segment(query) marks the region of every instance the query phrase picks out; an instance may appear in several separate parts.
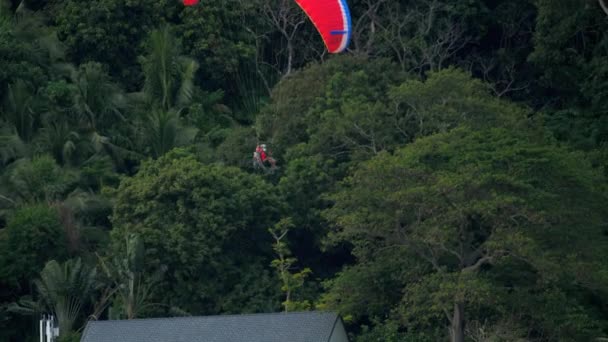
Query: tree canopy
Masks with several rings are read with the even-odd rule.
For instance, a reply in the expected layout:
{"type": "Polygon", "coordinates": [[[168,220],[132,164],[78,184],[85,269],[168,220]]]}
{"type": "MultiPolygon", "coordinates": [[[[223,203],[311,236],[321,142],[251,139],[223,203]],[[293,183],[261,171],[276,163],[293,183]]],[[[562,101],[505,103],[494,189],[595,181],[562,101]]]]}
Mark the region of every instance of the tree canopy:
{"type": "Polygon", "coordinates": [[[196,6],[184,6],[178,1],[54,0],[0,1],[0,341],[35,341],[40,314],[55,314],[61,326],[60,341],[77,341],[88,320],[330,309],[341,313],[352,341],[532,341],[594,341],[608,338],[608,211],[608,58],[608,13],[605,0],[389,1],[350,0],[353,40],[342,55],[328,54],[315,28],[294,0],[202,1],[196,6]],[[263,143],[279,167],[255,168],[253,153],[263,143]]]}

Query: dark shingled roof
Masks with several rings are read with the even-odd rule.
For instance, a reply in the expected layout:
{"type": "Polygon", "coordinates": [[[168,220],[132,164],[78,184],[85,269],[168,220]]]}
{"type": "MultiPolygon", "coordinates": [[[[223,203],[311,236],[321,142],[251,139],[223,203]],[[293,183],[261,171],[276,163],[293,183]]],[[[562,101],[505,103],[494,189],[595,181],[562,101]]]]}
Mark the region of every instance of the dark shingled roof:
{"type": "Polygon", "coordinates": [[[92,321],[88,323],[83,333],[81,342],[288,342],[328,342],[336,325],[339,321],[339,317],[336,313],[324,312],[297,312],[289,313],[257,314],[162,318],[110,321],[92,321]]]}

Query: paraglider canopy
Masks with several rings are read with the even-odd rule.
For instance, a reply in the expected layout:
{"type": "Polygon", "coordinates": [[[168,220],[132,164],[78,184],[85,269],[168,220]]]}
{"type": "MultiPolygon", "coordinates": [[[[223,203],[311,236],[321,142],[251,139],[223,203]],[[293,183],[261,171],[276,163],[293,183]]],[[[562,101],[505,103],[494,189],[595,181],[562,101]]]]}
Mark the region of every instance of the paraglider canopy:
{"type": "MultiPolygon", "coordinates": [[[[351,21],[350,12],[346,0],[294,0],[308,16],[321,36],[327,48],[330,53],[338,53],[344,51],[347,47],[350,39],[351,31],[351,21]]],[[[198,4],[199,0],[183,0],[184,6],[193,6],[198,4]]]]}
{"type": "Polygon", "coordinates": [[[348,45],[350,39],[351,29],[351,21],[350,12],[346,0],[295,0],[308,16],[322,37],[329,52],[332,53],[338,53],[344,51],[348,45]]]}

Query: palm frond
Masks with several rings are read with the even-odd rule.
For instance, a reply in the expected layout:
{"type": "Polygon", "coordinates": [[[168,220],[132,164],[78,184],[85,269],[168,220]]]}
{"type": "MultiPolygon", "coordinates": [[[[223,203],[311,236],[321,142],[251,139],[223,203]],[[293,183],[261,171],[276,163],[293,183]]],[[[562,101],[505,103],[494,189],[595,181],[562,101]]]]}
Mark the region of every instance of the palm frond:
{"type": "Polygon", "coordinates": [[[190,104],[195,92],[194,80],[199,67],[198,63],[191,58],[187,57],[181,55],[181,45],[179,41],[172,33],[168,25],[152,32],[148,42],[148,54],[140,59],[143,69],[145,75],[145,79],[143,91],[149,100],[154,103],[154,107],[167,111],[171,109],[178,110],[190,104]]]}
{"type": "Polygon", "coordinates": [[[34,301],[30,296],[26,296],[21,298],[16,302],[10,303],[7,308],[8,311],[11,312],[27,316],[40,314],[44,312],[44,309],[38,301],[34,301]]]}
{"type": "Polygon", "coordinates": [[[81,258],[69,260],[62,264],[54,260],[48,262],[41,273],[40,279],[36,280],[35,284],[42,301],[48,309],[52,310],[58,318],[60,331],[72,331],[74,323],[81,313],[83,306],[86,305],[91,293],[95,289],[96,279],[96,268],[92,268],[82,263],[81,258]]]}
{"type": "Polygon", "coordinates": [[[57,67],[70,76],[71,82],[76,88],[73,98],[73,108],[74,112],[78,113],[81,125],[85,128],[95,130],[100,125],[106,124],[113,125],[117,119],[122,121],[124,118],[121,111],[126,107],[127,103],[126,98],[119,86],[112,82],[109,76],[100,63],[90,62],[76,68],[72,66],[64,64],[57,67]]]}
{"type": "Polygon", "coordinates": [[[11,11],[11,4],[10,0],[0,0],[0,19],[7,19],[11,17],[12,17],[13,13],[11,11]]]}
{"type": "Polygon", "coordinates": [[[36,97],[26,82],[22,80],[17,80],[14,84],[9,84],[6,97],[4,101],[4,109],[6,120],[15,127],[17,133],[23,141],[28,141],[32,138],[34,130],[34,125],[37,118],[36,102],[36,97]]]}
{"type": "Polygon", "coordinates": [[[162,269],[151,277],[147,278],[144,276],[145,256],[145,248],[142,238],[136,234],[129,234],[125,239],[124,249],[122,253],[105,259],[98,256],[101,268],[107,278],[111,280],[116,291],[117,297],[115,303],[121,305],[120,311],[125,314],[127,319],[132,319],[137,317],[142,310],[148,307],[157,305],[150,302],[153,289],[166,269],[162,269]]]}
{"type": "Polygon", "coordinates": [[[69,163],[76,152],[78,143],[80,139],[80,135],[75,131],[71,129],[66,121],[52,121],[46,123],[41,129],[40,134],[38,139],[39,143],[37,148],[39,152],[50,152],[60,164],[69,163]]]}
{"type": "Polygon", "coordinates": [[[192,59],[183,57],[180,60],[181,67],[180,80],[181,81],[179,89],[178,88],[176,99],[177,97],[176,105],[179,107],[184,107],[190,104],[192,100],[195,88],[194,81],[196,73],[199,67],[198,63],[192,59]]]}
{"type": "Polygon", "coordinates": [[[26,145],[14,129],[9,128],[7,125],[0,124],[0,161],[2,165],[6,165],[10,162],[18,159],[27,155],[27,147],[26,145]]]}
{"type": "Polygon", "coordinates": [[[82,215],[87,213],[93,211],[99,210],[99,208],[106,208],[111,207],[109,200],[91,191],[87,191],[80,189],[76,189],[68,195],[66,199],[63,202],[63,204],[71,209],[74,213],[78,215],[82,215]]]}

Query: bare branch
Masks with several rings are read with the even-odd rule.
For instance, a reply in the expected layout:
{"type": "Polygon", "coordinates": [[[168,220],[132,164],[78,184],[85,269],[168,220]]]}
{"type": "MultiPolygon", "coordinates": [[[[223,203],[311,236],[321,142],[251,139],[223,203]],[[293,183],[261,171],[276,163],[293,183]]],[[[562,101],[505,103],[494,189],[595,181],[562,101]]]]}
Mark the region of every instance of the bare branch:
{"type": "Polygon", "coordinates": [[[382,7],[388,0],[368,0],[365,2],[367,9],[363,13],[359,15],[357,20],[353,27],[353,40],[354,51],[369,55],[373,45],[376,35],[376,28],[379,24],[378,13],[382,7]],[[367,31],[367,41],[363,44],[361,41],[367,31]]]}
{"type": "Polygon", "coordinates": [[[606,0],[598,0],[599,3],[602,9],[606,14],[607,16],[608,14],[608,6],[604,1],[606,0]]]}
{"type": "Polygon", "coordinates": [[[442,242],[441,242],[437,244],[440,249],[454,256],[462,263],[464,262],[464,260],[463,256],[459,253],[446,247],[444,243],[442,242]]]}
{"type": "Polygon", "coordinates": [[[7,201],[11,203],[12,204],[16,204],[16,202],[9,198],[5,196],[1,195],[0,194],[0,199],[6,200],[7,201]]]}
{"type": "Polygon", "coordinates": [[[492,262],[493,258],[490,256],[485,256],[479,259],[478,259],[476,263],[470,266],[464,268],[461,272],[464,273],[473,273],[479,270],[480,267],[484,265],[492,262]]]}

